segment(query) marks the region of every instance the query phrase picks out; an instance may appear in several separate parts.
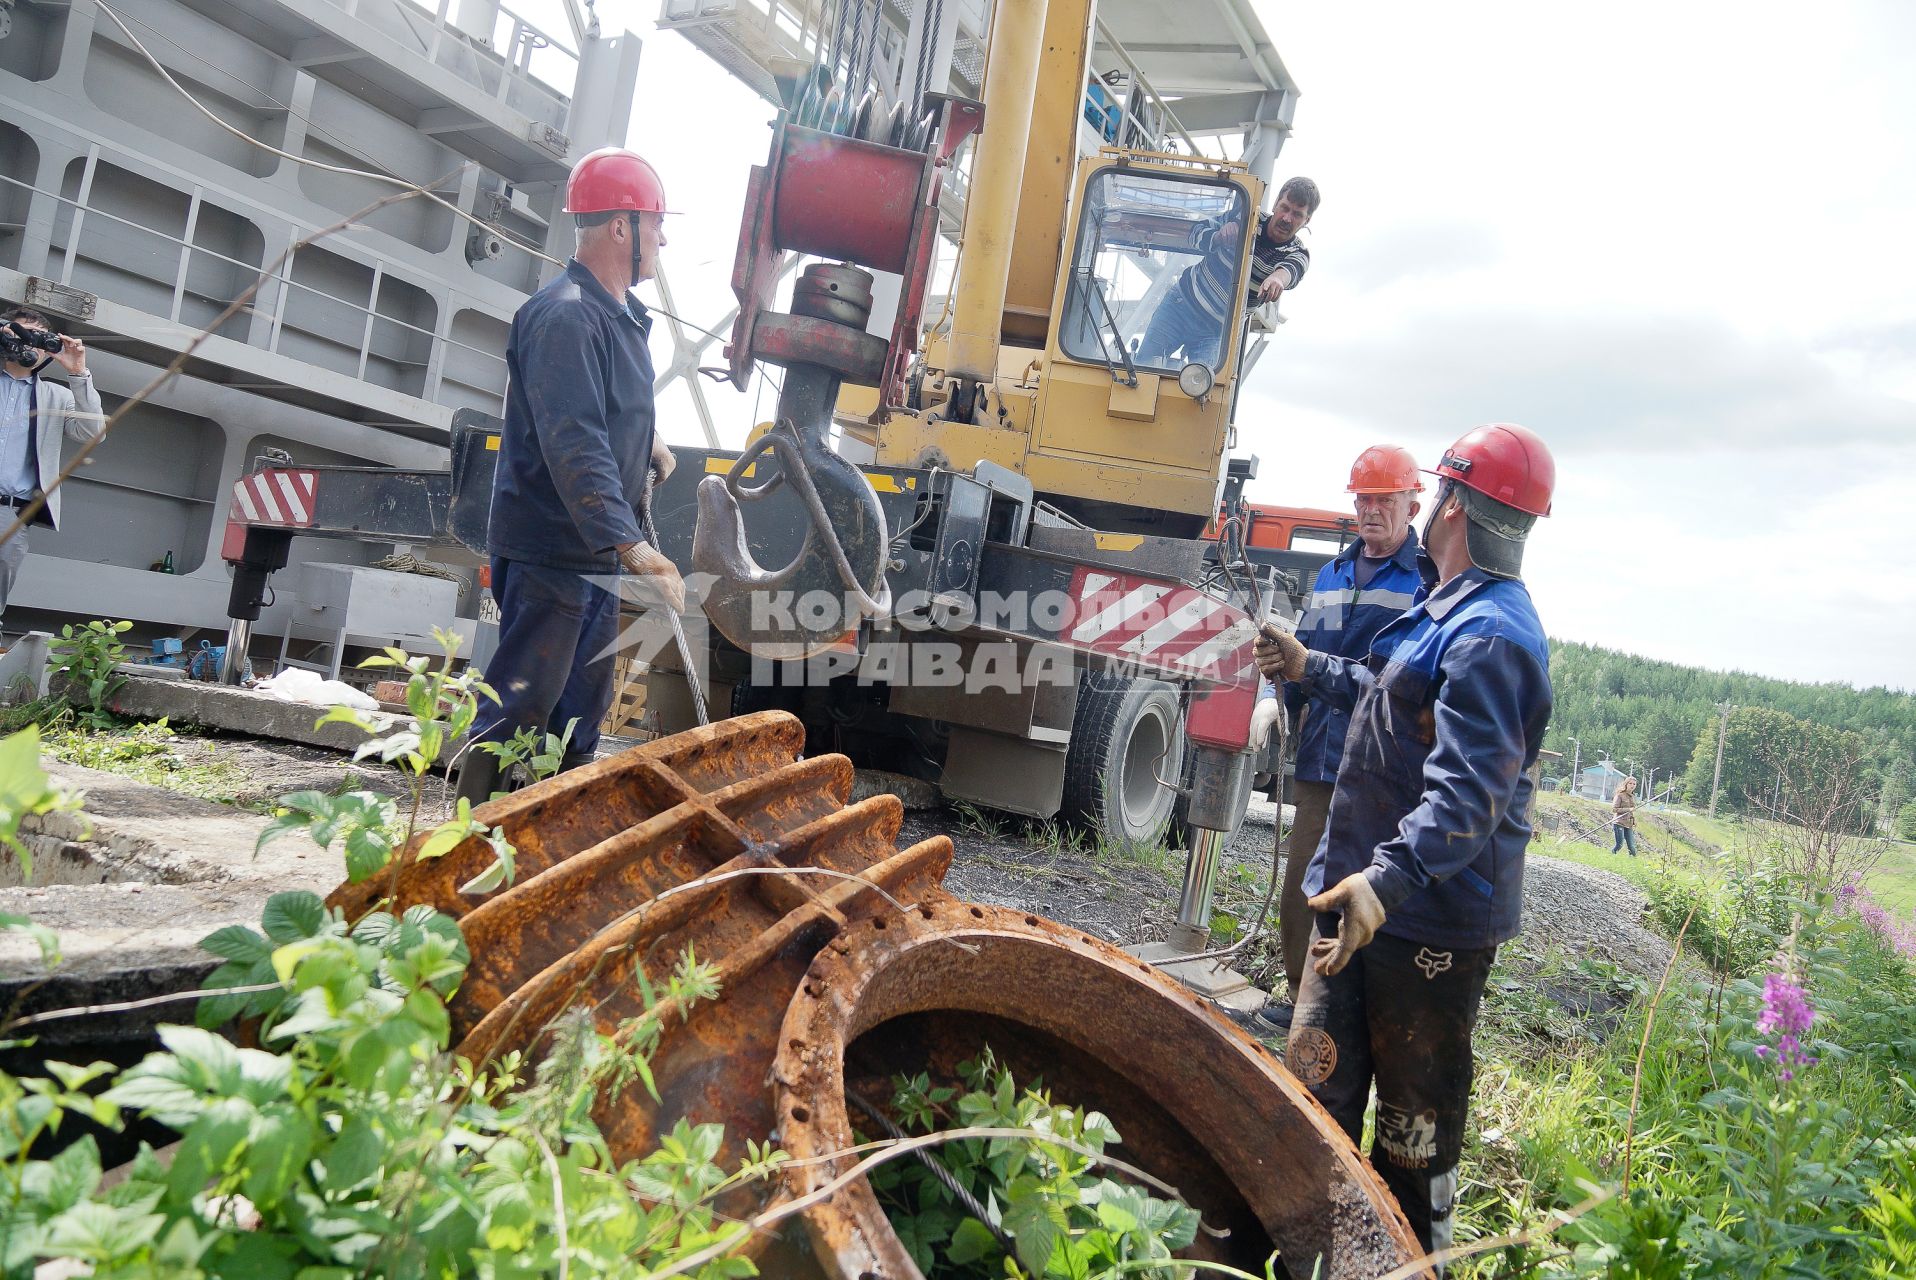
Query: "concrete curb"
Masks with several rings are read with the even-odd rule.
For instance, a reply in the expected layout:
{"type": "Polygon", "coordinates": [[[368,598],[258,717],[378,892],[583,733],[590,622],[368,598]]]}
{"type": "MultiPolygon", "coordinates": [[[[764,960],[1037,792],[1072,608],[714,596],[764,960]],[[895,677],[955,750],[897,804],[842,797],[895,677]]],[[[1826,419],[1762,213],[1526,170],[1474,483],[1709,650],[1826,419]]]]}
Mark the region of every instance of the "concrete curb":
{"type": "MultiPolygon", "coordinates": [[[[292,835],[255,854],[254,847],[267,819],[115,775],[48,760],[44,766],[56,783],[86,793],[84,814],[57,814],[29,822],[37,856],[69,859],[66,878],[97,873],[99,881],[0,889],[0,911],[26,916],[60,935],[64,960],[49,972],[32,942],[18,932],[0,933],[0,1009],[22,998],[20,1013],[138,999],[191,988],[219,961],[198,947],[199,939],[229,923],[257,926],[266,898],[282,890],[330,891],[344,876],[343,858],[292,835]]],[[[66,1044],[125,1039],[160,1021],[191,1021],[192,1005],[183,1002],[128,1014],[47,1024],[39,1030],[43,1043],[66,1044]]]]}
{"type": "MultiPolygon", "coordinates": [[[[365,734],[349,724],[335,723],[315,727],[328,708],[305,704],[289,703],[262,692],[217,684],[133,676],[106,701],[110,710],[125,717],[144,720],[164,718],[175,724],[197,724],[236,733],[352,752],[365,738],[365,734]]],[[[368,714],[384,730],[404,718],[379,712],[368,714]]]]}

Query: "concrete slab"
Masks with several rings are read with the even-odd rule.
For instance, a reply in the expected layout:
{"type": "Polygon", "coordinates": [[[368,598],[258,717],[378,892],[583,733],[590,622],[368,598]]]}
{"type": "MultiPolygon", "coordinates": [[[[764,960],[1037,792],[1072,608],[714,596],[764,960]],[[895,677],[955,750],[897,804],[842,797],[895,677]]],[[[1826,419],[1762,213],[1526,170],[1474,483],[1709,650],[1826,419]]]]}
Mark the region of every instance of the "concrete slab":
{"type": "Polygon", "coordinates": [[[15,638],[0,657],[0,700],[22,702],[45,696],[47,690],[51,635],[45,632],[30,632],[15,638]]]}
{"type": "MultiPolygon", "coordinates": [[[[328,891],[344,877],[342,857],[290,836],[254,854],[255,843],[268,818],[237,811],[115,775],[48,760],[44,767],[60,785],[85,792],[84,811],[29,820],[37,862],[47,862],[46,876],[68,882],[0,889],[0,911],[27,916],[59,934],[64,958],[52,971],[43,966],[37,947],[21,933],[0,933],[0,1009],[21,999],[21,1012],[133,1000],[194,987],[218,961],[196,945],[202,936],[231,923],[256,926],[267,897],[284,889],[328,891]]],[[[39,1031],[43,1042],[56,1046],[122,1040],[157,1022],[191,1019],[191,1005],[181,1003],[128,1015],[45,1024],[39,1031]]]]}
{"type": "Polygon", "coordinates": [[[1190,988],[1198,994],[1219,1004],[1249,1012],[1263,1006],[1268,997],[1266,993],[1252,986],[1248,978],[1215,959],[1177,961],[1177,957],[1190,954],[1179,950],[1169,943],[1157,942],[1125,949],[1132,954],[1157,966],[1168,976],[1190,988]]]}
{"type": "MultiPolygon", "coordinates": [[[[351,751],[366,737],[351,725],[336,723],[315,727],[328,708],[282,701],[269,694],[236,687],[190,681],[167,680],[143,675],[131,677],[108,701],[111,711],[130,718],[150,720],[166,717],[172,724],[197,724],[236,733],[351,751]]],[[[399,721],[400,717],[372,712],[374,722],[384,727],[399,721]]]]}

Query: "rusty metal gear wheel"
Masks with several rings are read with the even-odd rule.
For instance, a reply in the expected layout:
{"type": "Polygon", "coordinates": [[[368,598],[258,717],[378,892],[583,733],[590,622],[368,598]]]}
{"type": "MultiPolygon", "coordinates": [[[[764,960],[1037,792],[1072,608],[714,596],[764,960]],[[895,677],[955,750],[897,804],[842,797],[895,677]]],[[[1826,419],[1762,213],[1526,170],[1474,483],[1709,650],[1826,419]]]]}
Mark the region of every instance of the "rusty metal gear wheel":
{"type": "MultiPolygon", "coordinates": [[[[601,1098],[595,1115],[617,1160],[643,1157],[678,1120],[725,1126],[720,1163],[735,1167],[751,1142],[778,1141],[795,1159],[783,1181],[738,1189],[717,1207],[733,1217],[800,1202],[840,1172],[851,1137],[846,1091],[883,1103],[890,1072],[928,1070],[939,1076],[987,1044],[1024,1079],[1042,1077],[1060,1099],[1113,1114],[1126,1140],[1118,1154],[1179,1188],[1210,1224],[1232,1233],[1205,1254],[1257,1271],[1273,1246],[1290,1260],[1323,1256],[1325,1277],[1375,1275],[1416,1255],[1415,1241],[1381,1181],[1300,1086],[1239,1030],[1177,984],[1121,951],[1044,919],[958,901],[941,887],[953,847],[943,835],[898,850],[903,805],[886,794],[850,805],[853,769],[841,755],[802,760],[803,725],[785,712],[764,712],[673,735],[482,805],[476,813],[518,848],[516,883],[486,895],[459,892],[495,855],[476,838],[427,863],[404,856],[394,874],[337,889],[328,902],[353,918],[377,906],[428,903],[459,919],[473,959],[451,1009],[458,1054],[476,1061],[513,1049],[539,1059],[558,1015],[584,1009],[604,1034],[623,1035],[642,1010],[639,977],[659,988],[686,949],[719,970],[720,996],[685,1010],[662,1008],[652,1065],[659,1101],[635,1087],[601,1098]]],[[[764,1232],[747,1246],[764,1274],[900,1280],[919,1276],[862,1178],[802,1208],[803,1231],[764,1232]]]]}

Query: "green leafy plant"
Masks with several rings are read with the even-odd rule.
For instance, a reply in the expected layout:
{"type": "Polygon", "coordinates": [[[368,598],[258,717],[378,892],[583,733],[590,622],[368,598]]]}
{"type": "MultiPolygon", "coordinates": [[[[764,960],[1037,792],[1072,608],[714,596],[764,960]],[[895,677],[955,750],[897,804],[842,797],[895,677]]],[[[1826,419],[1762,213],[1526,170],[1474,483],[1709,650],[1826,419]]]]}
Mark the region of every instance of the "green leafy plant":
{"type": "MultiPolygon", "coordinates": [[[[709,1246],[742,1243],[748,1232],[713,1211],[714,1198],[777,1167],[778,1154],[757,1148],[737,1171],[718,1169],[719,1128],[680,1123],[645,1160],[618,1164],[590,1118],[594,1100],[635,1080],[650,1088],[648,1027],[660,1017],[650,996],[636,1024],[603,1035],[583,1012],[568,1015],[550,1029],[551,1050],[528,1079],[517,1054],[481,1066],[449,1057],[445,997],[460,981],[468,959],[455,921],[425,906],[348,923],[307,892],[272,897],[257,930],[224,928],[206,943],[229,958],[225,980],[265,977],[271,991],[214,997],[205,1019],[248,1008],[257,1014],[259,1048],[238,1047],[203,1027],[162,1027],[163,1048],[125,1071],[50,1063],[48,1079],[0,1078],[0,1276],[27,1276],[42,1259],[86,1262],[96,1277],[278,1277],[320,1280],[346,1276],[607,1277],[637,1274],[687,1261],[709,1246]],[[88,1137],[41,1161],[28,1152],[75,1114],[114,1130],[132,1113],[165,1124],[181,1136],[166,1161],[144,1144],[119,1185],[103,1189],[98,1149],[88,1137]]],[[[714,972],[686,955],[666,985],[680,1010],[718,991],[714,972]]],[[[753,1274],[749,1262],[725,1257],[688,1268],[704,1280],[753,1274]]]]}
{"type": "Polygon", "coordinates": [[[504,742],[484,742],[476,744],[475,749],[494,755],[499,762],[499,773],[503,777],[515,769],[523,770],[535,782],[556,775],[560,770],[578,722],[576,717],[568,721],[562,734],[557,735],[523,726],[504,742]]]}
{"type": "MultiPolygon", "coordinates": [[[[304,834],[321,848],[341,847],[350,881],[361,882],[389,868],[398,871],[397,856],[420,832],[420,815],[431,770],[445,752],[472,728],[481,698],[498,698],[475,670],[453,671],[460,638],[456,633],[434,630],[443,652],[438,660],[392,648],[361,663],[362,668],[396,668],[408,673],[405,699],[410,716],[394,725],[383,724],[353,708],[333,707],[317,723],[348,722],[369,735],[354,753],[355,761],[376,758],[398,769],[409,790],[409,809],[402,822],[393,799],[365,789],[336,794],[308,790],[283,797],[276,817],[259,835],[256,848],[292,833],[304,834]]],[[[413,856],[422,861],[442,857],[470,837],[482,839],[493,849],[494,861],[460,889],[466,893],[488,892],[513,881],[516,851],[501,833],[473,819],[470,802],[461,798],[451,817],[426,831],[413,856]]]]}
{"type": "Polygon", "coordinates": [[[1876,1280],[1916,1275],[1916,1138],[1903,1135],[1881,1141],[1881,1174],[1870,1188],[1870,1202],[1862,1211],[1869,1230],[1863,1237],[1866,1274],[1876,1280]]]}
{"type": "Polygon", "coordinates": [[[1654,915],[1665,930],[1672,935],[1689,919],[1686,943],[1717,972],[1730,978],[1751,974],[1774,954],[1789,931],[1797,896],[1792,879],[1778,871],[1773,861],[1728,851],[1705,861],[1710,873],[1706,878],[1662,863],[1651,867],[1645,889],[1654,915]]]}
{"type": "Polygon", "coordinates": [[[80,695],[80,711],[97,727],[110,726],[113,721],[105,706],[106,699],[125,683],[125,677],[118,674],[117,666],[126,660],[126,650],[119,638],[133,626],[129,621],[91,620],[77,627],[71,624],[62,625],[60,636],[50,644],[50,669],[80,695]]]}
{"type": "Polygon", "coordinates": [[[19,835],[21,824],[29,817],[60,811],[78,810],[83,797],[54,784],[40,764],[40,736],[37,728],[30,726],[0,741],[0,845],[11,851],[19,863],[26,878],[31,879],[33,868],[31,851],[19,835]]]}
{"type": "MultiPolygon", "coordinates": [[[[1640,1084],[1631,1185],[1567,1231],[1572,1251],[1508,1248],[1454,1270],[1478,1279],[1523,1270],[1624,1280],[1716,1276],[1771,1280],[1787,1277],[1912,1275],[1902,1255],[1916,1255],[1916,1240],[1902,1214],[1910,1195],[1908,1134],[1916,1129],[1916,970],[1888,937],[1832,893],[1789,897],[1785,926],[1771,933],[1768,886],[1692,880],[1700,917],[1733,922],[1742,912],[1761,916],[1763,982],[1677,974],[1646,1037],[1642,1001],[1608,1034],[1586,1039],[1528,1037],[1521,1002],[1494,983],[1479,1033],[1480,1068],[1473,1103],[1480,1125],[1496,1124],[1497,1146],[1484,1133],[1466,1150],[1458,1239],[1502,1232],[1581,1199],[1580,1180],[1616,1186],[1631,1093],[1640,1084]]],[[[1553,976],[1534,998],[1545,1001],[1562,979],[1553,976]]]]}
{"type": "MultiPolygon", "coordinates": [[[[195,1027],[163,1026],[162,1049],[127,1069],[49,1063],[44,1079],[0,1075],[0,1278],[21,1280],[47,1259],[78,1261],[99,1278],[213,1277],[338,1280],[351,1276],[620,1277],[672,1267],[701,1280],[754,1274],[751,1262],[729,1255],[751,1232],[715,1212],[715,1200],[744,1181],[767,1178],[784,1157],[755,1143],[737,1170],[719,1169],[720,1127],[678,1124],[646,1159],[619,1164],[591,1119],[597,1100],[639,1086],[657,1099],[650,1060],[663,1031],[661,1008],[685,1012],[719,993],[716,971],[688,951],[659,989],[640,976],[641,1014],[606,1034],[585,1010],[561,1015],[540,1038],[548,1050],[532,1072],[516,1052],[477,1064],[450,1056],[447,1001],[470,959],[456,921],[426,905],[349,920],[308,891],[271,896],[256,928],[229,925],[201,941],[225,962],[211,974],[195,1027]],[[73,1116],[115,1130],[134,1114],[181,1135],[166,1159],[145,1145],[114,1186],[105,1186],[97,1144],[84,1137],[44,1160],[33,1156],[73,1116]],[[238,1047],[213,1031],[236,1017],[250,1018],[253,1047],[238,1047]]],[[[403,844],[392,800],[364,793],[289,795],[263,841],[300,831],[324,845],[342,843],[355,870],[371,875],[403,844]]],[[[415,718],[362,754],[379,754],[422,781],[440,749],[470,725],[479,682],[449,673],[413,664],[415,718]]],[[[36,734],[0,743],[0,827],[11,835],[23,814],[63,802],[39,770],[36,734]]],[[[419,856],[439,856],[468,836],[497,840],[463,808],[419,843],[419,856]]],[[[32,929],[49,946],[48,931],[7,916],[0,927],[32,929]]],[[[502,842],[495,873],[510,876],[510,847],[502,842]]]]}
{"type": "Polygon", "coordinates": [[[1059,1105],[1040,1089],[1021,1089],[988,1051],[959,1068],[965,1089],[934,1085],[928,1075],[895,1078],[891,1109],[902,1129],[930,1132],[951,1126],[1028,1129],[1041,1136],[1030,1138],[960,1138],[938,1147],[936,1157],[956,1182],[985,1207],[990,1223],[968,1215],[957,1195],[923,1164],[895,1160],[871,1172],[870,1181],[913,1259],[931,1280],[981,1280],[1013,1274],[1074,1280],[1117,1275],[1186,1276],[1191,1269],[1177,1265],[1173,1254],[1194,1242],[1200,1225],[1197,1213],[1178,1201],[1158,1199],[1142,1188],[1103,1175],[1094,1155],[1119,1142],[1118,1131],[1104,1115],[1059,1105]],[[1016,1259],[1006,1257],[1000,1234],[1012,1240],[1016,1259]]]}

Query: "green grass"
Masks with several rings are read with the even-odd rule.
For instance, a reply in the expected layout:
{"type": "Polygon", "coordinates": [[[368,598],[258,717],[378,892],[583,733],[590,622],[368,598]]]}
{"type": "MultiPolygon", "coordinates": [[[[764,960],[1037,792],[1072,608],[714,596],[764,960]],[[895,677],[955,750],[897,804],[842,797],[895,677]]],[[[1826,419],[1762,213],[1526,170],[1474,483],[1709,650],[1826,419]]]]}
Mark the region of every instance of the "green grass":
{"type": "Polygon", "coordinates": [[[1712,819],[1705,814],[1688,812],[1683,810],[1667,810],[1667,815],[1679,822],[1702,840],[1720,847],[1727,847],[1737,841],[1743,833],[1740,825],[1733,820],[1725,818],[1712,819]]]}
{"type": "Polygon", "coordinates": [[[1606,845],[1601,847],[1589,842],[1544,840],[1532,843],[1532,852],[1615,873],[1641,887],[1648,882],[1650,862],[1659,859],[1659,855],[1647,852],[1633,859],[1626,853],[1612,853],[1606,845]]]}
{"type": "MultiPolygon", "coordinates": [[[[1607,827],[1600,831],[1601,841],[1579,838],[1561,827],[1557,833],[1545,833],[1550,819],[1567,815],[1573,818],[1583,830],[1596,833],[1609,816],[1608,806],[1574,797],[1555,795],[1539,796],[1539,830],[1531,845],[1532,852],[1616,873],[1640,887],[1646,886],[1650,874],[1648,864],[1657,854],[1647,852],[1634,859],[1626,853],[1611,853],[1612,838],[1607,827]]],[[[1667,847],[1672,841],[1660,832],[1650,832],[1650,836],[1657,844],[1667,847]]]]}
{"type": "Polygon", "coordinates": [[[249,780],[245,770],[220,761],[186,765],[172,750],[173,731],[162,722],[126,724],[111,730],[92,730],[70,725],[49,724],[42,741],[45,753],[64,762],[116,774],[201,799],[232,805],[249,780]]]}
{"type": "MultiPolygon", "coordinates": [[[[1634,1175],[1658,1202],[1689,1214],[1699,1253],[1682,1271],[1585,1271],[1578,1274],[1675,1276],[1712,1257],[1733,1275],[1778,1276],[1791,1264],[1809,1268],[1792,1274],[1890,1275],[1864,1271],[1853,1199],[1874,1179],[1895,1182],[1877,1136],[1909,1132],[1916,1119],[1916,1092],[1900,1081],[1916,1066],[1916,1042],[1908,1038],[1916,981],[1908,965],[1850,918],[1832,917],[1808,926],[1796,941],[1818,1017],[1813,1047],[1822,1059],[1779,1093],[1772,1066],[1754,1057],[1761,971],[1720,988],[1679,975],[1667,991],[1650,1039],[1632,1145],[1634,1175]],[[1775,1128],[1797,1113],[1813,1124],[1812,1144],[1768,1178],[1778,1147],[1775,1128]],[[1812,1228],[1837,1233],[1779,1247],[1779,1235],[1812,1228]],[[1786,1187],[1780,1209],[1767,1210],[1757,1192],[1772,1184],[1786,1187]],[[1800,1110],[1778,1109],[1764,1099],[1788,1095],[1800,1110]]],[[[1554,953],[1529,954],[1521,938],[1500,952],[1477,1031],[1478,1070],[1459,1192],[1459,1240],[1497,1234],[1583,1198],[1582,1178],[1613,1186],[1618,1182],[1649,984],[1554,953]],[[1567,1017],[1554,993],[1605,989],[1629,1002],[1596,1020],[1567,1017]]],[[[1517,1274],[1565,1275],[1560,1243],[1507,1249],[1457,1266],[1452,1275],[1480,1280],[1517,1274]]],[[[1608,1240],[1629,1242],[1642,1217],[1621,1201],[1600,1211],[1586,1226],[1608,1240]]]]}
{"type": "Polygon", "coordinates": [[[1890,910],[1907,918],[1916,919],[1916,843],[1896,842],[1891,844],[1883,859],[1867,879],[1867,885],[1874,896],[1890,910]]]}

